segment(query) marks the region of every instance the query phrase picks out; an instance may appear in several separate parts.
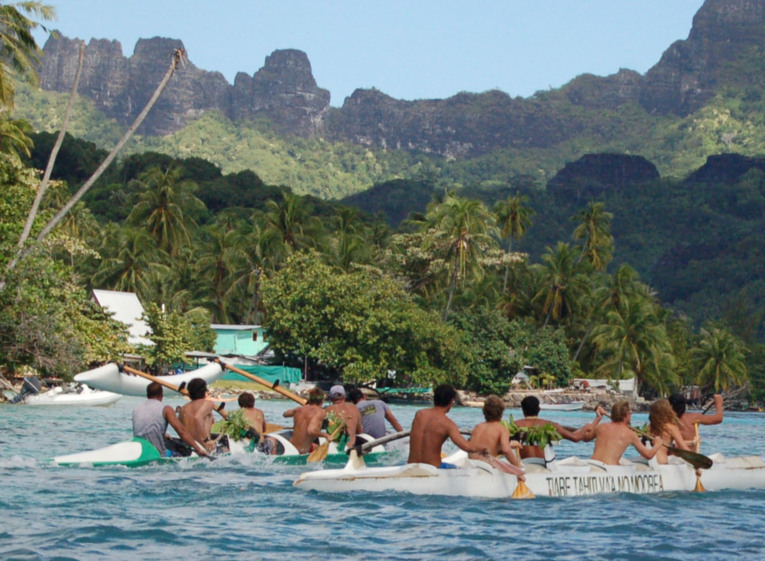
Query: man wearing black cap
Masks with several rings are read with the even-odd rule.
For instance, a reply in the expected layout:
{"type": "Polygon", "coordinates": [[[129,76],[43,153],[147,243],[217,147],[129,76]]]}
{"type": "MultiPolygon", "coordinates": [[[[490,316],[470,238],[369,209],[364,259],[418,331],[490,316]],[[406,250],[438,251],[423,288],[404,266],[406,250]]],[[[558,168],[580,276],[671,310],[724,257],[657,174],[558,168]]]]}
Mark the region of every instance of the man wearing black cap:
{"type": "Polygon", "coordinates": [[[355,444],[356,438],[356,434],[363,432],[361,415],[357,407],[350,403],[346,402],[346,393],[343,385],[335,385],[330,388],[329,394],[329,398],[333,405],[326,408],[326,413],[333,412],[345,421],[345,428],[342,430],[348,435],[348,446],[352,448],[355,444]]]}

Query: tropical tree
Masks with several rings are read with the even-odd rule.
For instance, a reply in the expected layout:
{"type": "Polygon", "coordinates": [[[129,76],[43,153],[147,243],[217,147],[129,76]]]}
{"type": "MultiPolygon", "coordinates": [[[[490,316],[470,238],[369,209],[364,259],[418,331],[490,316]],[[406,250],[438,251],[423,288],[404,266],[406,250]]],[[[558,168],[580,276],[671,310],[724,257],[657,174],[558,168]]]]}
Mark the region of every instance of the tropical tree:
{"type": "Polygon", "coordinates": [[[311,246],[311,235],[317,233],[319,229],[317,220],[312,216],[312,207],[306,198],[296,195],[284,189],[281,193],[281,203],[271,199],[266,202],[266,211],[265,215],[266,233],[273,235],[280,241],[288,255],[293,252],[311,246]]]}
{"type": "Polygon", "coordinates": [[[573,233],[573,239],[577,241],[582,240],[582,247],[578,262],[585,257],[596,271],[604,271],[612,258],[613,244],[613,238],[611,234],[611,222],[614,214],[604,211],[605,205],[601,202],[590,202],[586,208],[576,214],[571,220],[579,222],[573,233]]]}
{"type": "Polygon", "coordinates": [[[232,318],[232,312],[230,308],[231,288],[235,280],[235,273],[247,259],[244,243],[244,239],[238,230],[215,225],[206,229],[204,240],[200,253],[197,258],[198,274],[206,280],[206,285],[210,287],[210,293],[209,304],[214,320],[223,323],[229,323],[232,318]]]}
{"type": "Polygon", "coordinates": [[[461,278],[465,279],[469,270],[478,276],[482,271],[480,257],[486,249],[497,246],[492,236],[496,231],[495,218],[481,201],[447,194],[443,202],[431,207],[425,218],[425,225],[435,230],[436,235],[446,241],[447,252],[445,256],[446,263],[451,263],[451,272],[447,300],[442,316],[444,320],[447,318],[456,286],[461,278]]]}
{"type": "Polygon", "coordinates": [[[136,182],[139,187],[138,200],[128,218],[129,222],[135,226],[145,228],[155,240],[159,248],[174,257],[184,245],[190,244],[189,230],[197,226],[192,217],[193,211],[204,209],[204,203],[194,196],[197,186],[194,182],[182,179],[183,171],[180,167],[175,166],[164,170],[158,167],[152,167],[142,174],[136,182]]]}
{"type": "Polygon", "coordinates": [[[32,84],[37,85],[37,76],[36,69],[39,62],[40,50],[36,43],[32,31],[38,27],[42,27],[40,23],[34,21],[25,16],[22,12],[38,17],[44,20],[52,20],[55,16],[55,11],[53,7],[34,1],[24,1],[0,5],[0,105],[7,109],[14,108],[15,81],[20,78],[32,84]]]}
{"type": "Polygon", "coordinates": [[[639,391],[642,382],[661,394],[666,394],[670,389],[679,385],[679,379],[672,370],[673,362],[670,345],[665,328],[651,302],[641,299],[634,299],[627,302],[626,306],[609,311],[606,316],[606,322],[594,328],[592,338],[597,350],[603,357],[598,372],[613,380],[636,378],[636,391],[639,391]]]}
{"type": "MultiPolygon", "coordinates": [[[[526,232],[531,223],[531,219],[535,213],[531,208],[526,206],[529,197],[520,195],[516,192],[515,196],[508,197],[506,200],[500,200],[495,203],[494,210],[502,238],[507,240],[507,249],[508,253],[512,252],[513,244],[513,240],[519,241],[526,232]]],[[[503,292],[506,290],[510,265],[508,264],[505,269],[505,273],[503,283],[503,292]]]]}
{"type": "Polygon", "coordinates": [[[542,312],[545,316],[544,326],[548,324],[550,319],[554,320],[559,323],[568,316],[576,312],[580,304],[580,300],[589,287],[588,280],[579,262],[574,259],[574,255],[569,244],[559,241],[555,249],[548,246],[546,252],[542,257],[542,264],[533,265],[534,270],[539,276],[540,287],[533,300],[537,302],[542,302],[542,312]]]}
{"type": "Polygon", "coordinates": [[[742,342],[727,329],[720,327],[708,327],[701,330],[701,337],[697,346],[693,347],[690,352],[692,364],[697,373],[697,383],[704,388],[713,388],[715,392],[726,391],[732,386],[740,386],[748,379],[748,372],[745,359],[746,349],[742,342]]]}

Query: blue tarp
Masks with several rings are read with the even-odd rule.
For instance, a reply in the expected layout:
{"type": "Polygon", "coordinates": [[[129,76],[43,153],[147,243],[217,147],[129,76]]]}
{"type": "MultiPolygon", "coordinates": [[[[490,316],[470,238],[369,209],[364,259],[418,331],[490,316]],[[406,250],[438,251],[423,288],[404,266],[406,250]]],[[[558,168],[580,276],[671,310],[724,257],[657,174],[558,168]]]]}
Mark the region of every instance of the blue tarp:
{"type": "MultiPolygon", "coordinates": [[[[260,377],[266,380],[272,384],[278,380],[280,385],[286,386],[290,383],[298,383],[302,377],[302,373],[300,369],[292,367],[281,366],[245,365],[235,365],[240,369],[260,377]]],[[[252,380],[227,369],[222,379],[236,381],[246,381],[251,382],[252,380]]]]}

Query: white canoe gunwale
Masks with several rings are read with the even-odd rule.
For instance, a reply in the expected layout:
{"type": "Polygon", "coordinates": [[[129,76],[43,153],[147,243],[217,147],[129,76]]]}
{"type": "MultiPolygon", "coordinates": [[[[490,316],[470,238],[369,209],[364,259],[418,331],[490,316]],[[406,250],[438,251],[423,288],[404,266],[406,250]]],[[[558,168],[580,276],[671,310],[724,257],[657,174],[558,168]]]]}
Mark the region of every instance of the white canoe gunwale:
{"type": "MultiPolygon", "coordinates": [[[[146,388],[151,381],[142,377],[121,372],[118,365],[113,362],[100,367],[75,375],[74,380],[97,389],[130,396],[146,397],[146,388]]],[[[195,378],[203,378],[208,385],[222,377],[224,372],[218,363],[209,363],[201,368],[181,374],[169,376],[157,376],[157,378],[174,386],[179,386],[184,382],[188,383],[195,378]]],[[[181,395],[165,387],[165,394],[171,393],[175,395],[181,395]]]]}
{"type": "Polygon", "coordinates": [[[66,392],[60,387],[54,388],[48,391],[35,395],[31,395],[26,397],[23,402],[28,405],[67,405],[90,406],[103,406],[110,405],[122,398],[122,395],[108,391],[94,390],[84,384],[80,392],[66,392]]]}
{"type": "MultiPolygon", "coordinates": [[[[413,464],[375,468],[366,467],[354,468],[351,461],[342,469],[313,471],[302,474],[294,484],[297,488],[326,492],[383,492],[396,491],[416,494],[495,498],[510,498],[518,483],[516,477],[496,469],[481,461],[467,459],[464,453],[458,452],[443,461],[458,465],[460,469],[439,469],[427,464],[413,464]]],[[[647,494],[675,491],[693,491],[696,483],[695,471],[690,465],[675,457],[672,464],[663,465],[624,461],[622,465],[610,466],[574,457],[552,462],[546,466],[526,466],[526,484],[537,497],[587,496],[598,494],[628,493],[647,494]]],[[[727,489],[765,488],[765,464],[760,456],[727,458],[715,453],[712,469],[702,471],[701,482],[708,491],[727,489]]]]}

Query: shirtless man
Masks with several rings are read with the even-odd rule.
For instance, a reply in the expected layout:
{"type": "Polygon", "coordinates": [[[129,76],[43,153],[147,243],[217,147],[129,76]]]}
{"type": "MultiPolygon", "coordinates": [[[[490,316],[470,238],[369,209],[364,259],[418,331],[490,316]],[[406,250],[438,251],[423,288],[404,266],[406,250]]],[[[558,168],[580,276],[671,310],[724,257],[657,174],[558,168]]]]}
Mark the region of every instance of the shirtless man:
{"type": "Polygon", "coordinates": [[[211,435],[211,428],[213,424],[213,410],[217,411],[223,418],[227,417],[223,411],[223,402],[217,409],[212,399],[206,399],[207,393],[207,384],[205,380],[200,378],[194,378],[188,383],[187,388],[191,401],[180,408],[180,420],[196,441],[200,443],[209,451],[216,451],[217,444],[211,435]]]}
{"type": "Polygon", "coordinates": [[[453,404],[457,393],[451,385],[443,384],[437,387],[434,392],[434,404],[432,408],[420,410],[415,414],[410,435],[410,448],[408,463],[424,463],[443,468],[452,468],[456,466],[441,463],[441,447],[448,437],[460,448],[469,453],[484,454],[488,452],[486,448],[469,442],[462,437],[456,424],[446,416],[453,404]]]}
{"type": "Polygon", "coordinates": [[[696,440],[696,424],[711,425],[722,423],[723,418],[723,399],[721,395],[717,394],[714,395],[715,415],[706,415],[702,413],[695,413],[686,412],[686,400],[681,394],[672,394],[669,398],[669,402],[678,418],[680,431],[683,438],[686,443],[695,447],[698,442],[696,440]]]}
{"type": "Polygon", "coordinates": [[[522,464],[514,452],[514,448],[520,448],[521,444],[516,441],[511,442],[509,429],[500,423],[505,407],[504,403],[497,395],[491,395],[484,401],[483,412],[486,421],[473,427],[470,439],[471,444],[487,448],[489,456],[470,454],[470,458],[485,461],[497,468],[517,476],[521,480],[525,480],[522,464]],[[500,454],[504,455],[510,465],[495,459],[500,454]]]}
{"type": "Polygon", "coordinates": [[[293,433],[290,441],[297,449],[299,453],[304,454],[310,452],[313,448],[315,441],[318,437],[328,438],[329,435],[321,431],[322,423],[326,415],[325,410],[321,407],[324,400],[324,395],[320,388],[313,388],[308,395],[308,401],[305,405],[285,411],[282,416],[294,419],[293,433]]]}
{"type": "Polygon", "coordinates": [[[244,415],[250,425],[258,434],[261,438],[266,432],[266,421],[263,411],[254,407],[255,402],[255,398],[253,394],[249,392],[244,392],[238,396],[238,404],[244,411],[244,415]]]}
{"type": "Polygon", "coordinates": [[[355,447],[356,435],[363,432],[361,415],[358,408],[354,404],[346,402],[346,393],[343,385],[335,385],[330,388],[329,395],[332,405],[326,408],[326,413],[333,412],[345,421],[345,426],[342,432],[348,435],[348,440],[347,444],[351,448],[355,447]]]}
{"type": "MultiPolygon", "coordinates": [[[[578,442],[583,439],[588,429],[593,429],[600,421],[605,411],[599,406],[596,407],[596,419],[588,424],[575,431],[570,430],[557,423],[544,419],[538,418],[540,410],[539,398],[533,396],[527,396],[521,401],[521,407],[525,417],[515,422],[516,426],[521,428],[526,427],[539,426],[551,423],[562,437],[573,442],[578,442]]],[[[530,458],[545,458],[544,450],[540,447],[535,445],[522,445],[520,452],[521,459],[530,458]]]]}
{"type": "Polygon", "coordinates": [[[653,438],[653,447],[649,448],[644,445],[636,432],[630,427],[631,413],[629,402],[625,400],[620,400],[613,405],[611,415],[612,422],[601,425],[587,430],[583,440],[590,441],[595,437],[595,446],[591,459],[596,460],[608,465],[618,465],[625,450],[631,445],[645,458],[649,460],[654,457],[662,446],[663,442],[659,436],[653,438]]]}

